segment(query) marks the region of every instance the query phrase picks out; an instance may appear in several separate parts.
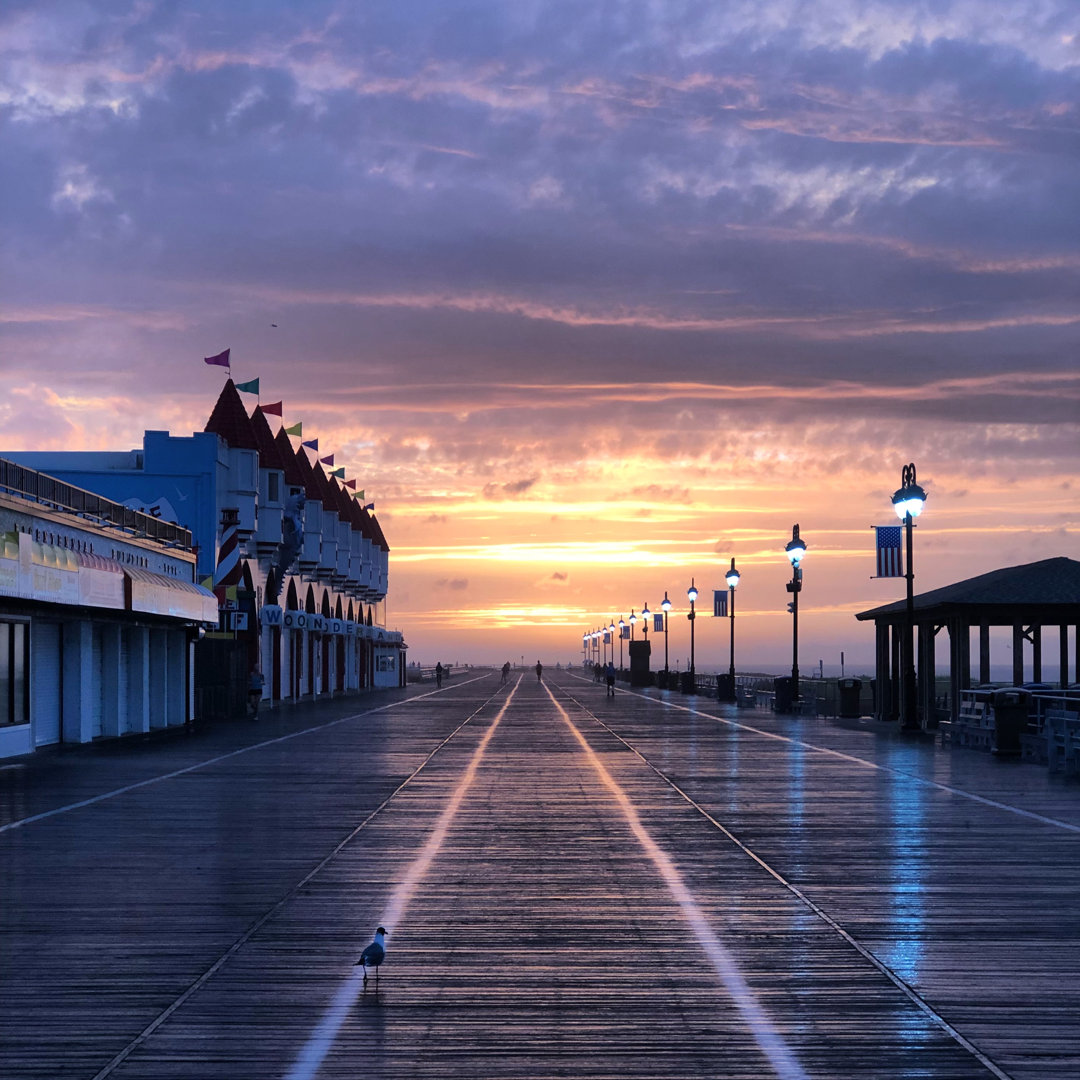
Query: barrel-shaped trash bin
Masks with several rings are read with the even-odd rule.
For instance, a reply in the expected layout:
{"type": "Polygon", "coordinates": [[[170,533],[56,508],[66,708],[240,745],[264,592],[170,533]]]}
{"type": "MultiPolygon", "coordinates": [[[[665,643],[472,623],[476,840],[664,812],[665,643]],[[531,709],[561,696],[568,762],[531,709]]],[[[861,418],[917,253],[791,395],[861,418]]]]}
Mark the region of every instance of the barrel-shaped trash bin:
{"type": "Polygon", "coordinates": [[[795,696],[795,688],[794,679],[789,676],[774,678],[774,711],[778,713],[791,713],[795,696]]]}
{"type": "Polygon", "coordinates": [[[1028,690],[1018,687],[996,689],[991,696],[994,721],[994,732],[993,753],[1000,755],[1017,755],[1021,753],[1021,735],[1027,730],[1029,706],[1031,694],[1028,690]]]}
{"type": "Polygon", "coordinates": [[[857,718],[861,716],[860,699],[862,680],[855,678],[842,678],[838,681],[839,703],[839,714],[841,718],[857,718]]]}

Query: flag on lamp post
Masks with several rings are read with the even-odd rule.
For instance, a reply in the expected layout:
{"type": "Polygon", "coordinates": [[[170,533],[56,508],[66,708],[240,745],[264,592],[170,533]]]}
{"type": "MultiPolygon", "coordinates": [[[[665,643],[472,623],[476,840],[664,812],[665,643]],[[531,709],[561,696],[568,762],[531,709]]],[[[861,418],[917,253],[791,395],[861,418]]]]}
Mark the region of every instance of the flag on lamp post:
{"type": "Polygon", "coordinates": [[[654,627],[654,632],[662,632],[664,629],[664,613],[655,613],[653,617],[654,627]]]}
{"type": "Polygon", "coordinates": [[[898,525],[875,526],[876,536],[877,577],[904,577],[902,562],[902,527],[898,525]]]}
{"type": "Polygon", "coordinates": [[[208,365],[217,366],[222,366],[226,368],[230,368],[230,348],[226,348],[225,350],[218,354],[208,357],[204,357],[204,363],[208,365]]]}
{"type": "Polygon", "coordinates": [[[726,590],[714,590],[714,617],[727,617],[727,602],[728,598],[726,590]]]}

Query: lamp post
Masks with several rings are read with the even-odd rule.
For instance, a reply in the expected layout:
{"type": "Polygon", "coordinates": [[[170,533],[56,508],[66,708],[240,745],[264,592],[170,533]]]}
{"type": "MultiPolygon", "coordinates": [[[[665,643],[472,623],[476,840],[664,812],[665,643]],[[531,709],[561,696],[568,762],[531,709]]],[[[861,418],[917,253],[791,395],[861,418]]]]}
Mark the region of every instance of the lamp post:
{"type": "Polygon", "coordinates": [[[631,629],[631,641],[635,640],[634,639],[634,631],[635,625],[637,621],[637,617],[634,613],[634,609],[631,609],[631,614],[629,618],[629,621],[631,629]]]}
{"type": "Polygon", "coordinates": [[[643,631],[646,642],[648,638],[649,622],[651,614],[646,603],[643,607],[641,615],[643,622],[643,631]]]}
{"type": "Polygon", "coordinates": [[[692,576],[692,582],[687,594],[690,605],[690,610],[688,617],[690,624],[690,674],[691,692],[696,692],[696,682],[694,625],[696,617],[695,604],[698,593],[692,576]]]}
{"type": "Polygon", "coordinates": [[[789,606],[793,616],[793,643],[792,684],[793,700],[797,700],[799,696],[798,643],[798,599],[802,584],[802,573],[800,565],[807,549],[799,534],[799,526],[795,523],[792,530],[792,539],[784,548],[793,569],[792,580],[786,585],[787,589],[792,595],[792,600],[789,606]]]}
{"type": "Polygon", "coordinates": [[[619,668],[621,673],[623,666],[623,632],[626,624],[622,617],[620,617],[619,624],[620,656],[620,663],[619,668]]]}
{"type": "Polygon", "coordinates": [[[729,680],[731,699],[736,701],[735,676],[735,590],[741,576],[735,566],[735,560],[732,556],[731,566],[726,575],[726,580],[729,590],[730,647],[729,680]]]}
{"type": "Polygon", "coordinates": [[[608,627],[610,644],[611,647],[610,660],[613,665],[614,658],[614,644],[616,629],[616,627],[613,620],[611,620],[608,627]]]}
{"type": "Polygon", "coordinates": [[[668,658],[668,614],[672,606],[665,589],[665,594],[661,606],[664,616],[665,659],[664,670],[666,679],[669,667],[668,658]]]}
{"type": "Polygon", "coordinates": [[[914,660],[913,539],[914,518],[919,516],[927,497],[925,490],[917,484],[915,464],[911,463],[902,468],[902,486],[892,497],[893,507],[906,529],[906,609],[905,630],[901,647],[903,676],[901,711],[901,727],[906,730],[915,730],[920,727],[916,699],[916,680],[914,660]]]}

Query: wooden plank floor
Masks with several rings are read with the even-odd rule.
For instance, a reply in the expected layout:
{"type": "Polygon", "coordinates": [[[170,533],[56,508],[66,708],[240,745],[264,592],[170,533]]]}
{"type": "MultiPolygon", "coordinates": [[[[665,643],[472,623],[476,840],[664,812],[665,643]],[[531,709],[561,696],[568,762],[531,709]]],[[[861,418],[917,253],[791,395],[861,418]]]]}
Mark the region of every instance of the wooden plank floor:
{"type": "Polygon", "coordinates": [[[764,1077],[783,1074],[764,1054],[762,1029],[790,1054],[795,1076],[1062,1079],[1080,1074],[1080,786],[1027,765],[902,737],[876,724],[800,720],[661,693],[606,695],[570,673],[547,673],[553,695],[596,754],[592,762],[546,691],[529,675],[508,704],[496,676],[294,709],[184,737],[45,754],[0,776],[0,1077],[36,1077],[327,1077],[764,1077]],[[393,903],[401,913],[377,993],[354,986],[352,962],[393,903]],[[746,986],[733,994],[687,917],[687,902],[699,911],[746,986]],[[686,894],[681,898],[650,855],[596,762],[625,795],[641,827],[666,855],[686,894]],[[456,813],[409,894],[401,888],[456,794],[456,813]],[[142,782],[143,786],[67,811],[63,807],[142,782]],[[331,1036],[312,1039],[333,1014],[331,1036]]]}

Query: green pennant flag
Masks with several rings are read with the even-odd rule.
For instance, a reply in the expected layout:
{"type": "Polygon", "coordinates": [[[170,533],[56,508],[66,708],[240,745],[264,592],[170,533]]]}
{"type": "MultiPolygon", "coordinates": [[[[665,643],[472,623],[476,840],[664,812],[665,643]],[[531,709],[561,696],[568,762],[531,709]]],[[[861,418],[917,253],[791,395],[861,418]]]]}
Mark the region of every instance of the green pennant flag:
{"type": "Polygon", "coordinates": [[[289,427],[283,429],[287,435],[302,436],[302,422],[297,422],[297,423],[289,427]]]}
{"type": "Polygon", "coordinates": [[[259,377],[247,382],[235,384],[237,390],[241,392],[259,395],[259,377]]]}
{"type": "Polygon", "coordinates": [[[340,467],[333,470],[330,475],[335,477],[339,477],[344,479],[345,473],[345,467],[340,467]]]}

